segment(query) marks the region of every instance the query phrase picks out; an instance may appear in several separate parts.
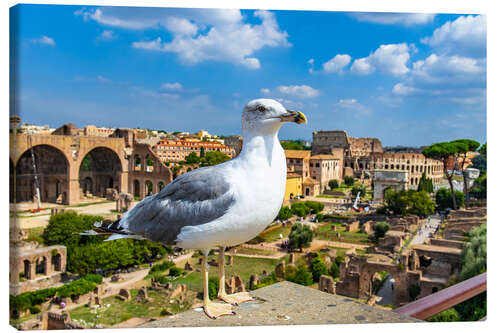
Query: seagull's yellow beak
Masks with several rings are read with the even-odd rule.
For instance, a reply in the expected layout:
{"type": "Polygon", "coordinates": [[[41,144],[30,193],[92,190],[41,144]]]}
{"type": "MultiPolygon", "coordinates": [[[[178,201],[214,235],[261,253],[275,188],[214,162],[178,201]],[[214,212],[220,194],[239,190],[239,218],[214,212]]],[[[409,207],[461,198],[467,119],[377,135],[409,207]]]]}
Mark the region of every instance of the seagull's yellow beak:
{"type": "Polygon", "coordinates": [[[302,112],[298,111],[287,110],[287,113],[281,116],[280,117],[281,121],[284,122],[294,122],[299,124],[306,123],[307,123],[307,119],[305,115],[302,112]]]}

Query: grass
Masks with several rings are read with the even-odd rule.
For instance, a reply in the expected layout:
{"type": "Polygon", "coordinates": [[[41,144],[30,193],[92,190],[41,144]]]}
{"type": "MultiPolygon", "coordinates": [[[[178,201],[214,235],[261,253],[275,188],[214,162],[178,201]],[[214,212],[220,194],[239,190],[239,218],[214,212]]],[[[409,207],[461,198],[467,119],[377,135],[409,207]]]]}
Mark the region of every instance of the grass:
{"type": "MultiPolygon", "coordinates": [[[[264,269],[268,272],[272,272],[282,259],[270,259],[243,257],[233,256],[233,265],[229,266],[225,264],[225,275],[227,280],[233,275],[239,275],[242,280],[245,284],[248,284],[251,275],[256,274],[261,275],[264,269]]],[[[201,272],[193,271],[188,274],[188,275],[176,278],[173,282],[176,283],[186,284],[188,289],[198,292],[202,292],[202,276],[201,272]]],[[[218,272],[218,267],[209,265],[209,276],[217,276],[218,272]]],[[[202,267],[198,263],[198,259],[189,259],[190,263],[194,269],[202,267]]],[[[208,257],[209,262],[213,257],[217,262],[218,258],[218,255],[208,257]]],[[[287,261],[288,257],[284,260],[287,261]]],[[[226,263],[227,261],[227,255],[226,257],[226,263]]]]}
{"type": "Polygon", "coordinates": [[[316,196],[319,198],[345,198],[345,196],[335,195],[321,194],[316,196]]]}
{"type": "Polygon", "coordinates": [[[265,239],[265,242],[271,242],[275,241],[280,240],[280,234],[282,234],[283,238],[287,238],[289,234],[291,229],[291,226],[286,226],[284,227],[277,228],[269,231],[265,231],[258,236],[260,236],[265,239]]]}
{"type": "Polygon", "coordinates": [[[345,232],[346,228],[338,222],[334,222],[332,223],[326,223],[320,226],[315,230],[316,238],[324,240],[339,240],[335,237],[338,232],[343,242],[356,244],[371,245],[372,243],[370,240],[370,235],[359,232],[345,232]],[[336,225],[337,229],[336,231],[331,230],[331,225],[336,225]]]}
{"type": "Polygon", "coordinates": [[[35,227],[37,228],[33,228],[27,229],[28,233],[28,237],[27,237],[26,241],[35,241],[39,243],[40,244],[44,244],[44,241],[42,237],[43,232],[45,228],[46,227],[35,227]]]}
{"type": "Polygon", "coordinates": [[[254,255],[258,255],[265,256],[274,255],[276,252],[271,251],[267,250],[250,248],[238,247],[237,250],[236,255],[239,254],[254,255]]]}
{"type": "Polygon", "coordinates": [[[107,326],[111,326],[134,317],[148,318],[153,317],[160,316],[162,309],[168,309],[173,313],[177,313],[190,308],[194,301],[195,297],[195,293],[189,293],[185,301],[181,304],[178,299],[171,303],[165,292],[161,291],[148,290],[148,296],[152,301],[148,303],[140,303],[133,300],[139,291],[137,290],[131,290],[131,301],[123,301],[118,299],[114,296],[108,297],[103,300],[104,307],[98,310],[99,318],[96,318],[95,310],[87,307],[83,306],[70,310],[70,315],[73,320],[84,321],[89,327],[96,323],[107,326]]]}

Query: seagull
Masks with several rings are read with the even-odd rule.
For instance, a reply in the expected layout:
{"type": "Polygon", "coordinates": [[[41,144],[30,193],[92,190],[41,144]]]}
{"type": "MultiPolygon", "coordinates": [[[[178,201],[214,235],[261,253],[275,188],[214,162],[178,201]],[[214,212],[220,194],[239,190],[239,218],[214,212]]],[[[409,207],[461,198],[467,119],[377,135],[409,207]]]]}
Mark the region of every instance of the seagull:
{"type": "Polygon", "coordinates": [[[235,246],[247,242],[262,232],[276,217],[282,205],[286,186],[286,158],[277,134],[285,122],[306,123],[307,119],[302,112],[289,110],[277,101],[270,99],[256,99],[249,102],[244,108],[242,114],[242,127],[243,145],[240,154],[235,158],[218,165],[199,168],[181,175],[156,194],[145,198],[124,214],[120,220],[108,225],[96,224],[97,233],[102,232],[112,235],[106,240],[125,238],[139,238],[187,249],[201,250],[203,257],[202,264],[203,286],[203,308],[207,316],[213,319],[223,315],[235,314],[231,307],[253,299],[248,293],[225,294],[224,255],[225,248],[235,246]],[[208,293],[208,273],[207,256],[212,248],[219,248],[219,285],[218,298],[226,303],[211,302],[208,293]]]}

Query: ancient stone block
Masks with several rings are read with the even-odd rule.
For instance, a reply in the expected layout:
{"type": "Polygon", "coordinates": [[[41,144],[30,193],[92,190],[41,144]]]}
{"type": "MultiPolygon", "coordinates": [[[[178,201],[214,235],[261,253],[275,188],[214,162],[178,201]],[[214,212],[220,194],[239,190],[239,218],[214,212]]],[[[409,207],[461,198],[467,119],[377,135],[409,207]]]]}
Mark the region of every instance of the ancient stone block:
{"type": "Polygon", "coordinates": [[[319,290],[322,291],[333,294],[335,294],[335,283],[332,277],[324,275],[321,275],[319,280],[318,287],[319,290]]]}
{"type": "Polygon", "coordinates": [[[177,284],[176,288],[174,290],[170,296],[170,298],[174,298],[178,296],[181,297],[186,295],[187,291],[187,286],[184,284],[177,284]]]}
{"type": "Polygon", "coordinates": [[[250,276],[250,280],[249,284],[250,290],[252,290],[260,283],[258,275],[254,274],[250,276]]]}
{"type": "Polygon", "coordinates": [[[231,294],[240,292],[244,292],[246,291],[245,286],[241,279],[238,275],[237,275],[230,277],[232,278],[227,281],[226,282],[226,293],[231,294]]]}
{"type": "Polygon", "coordinates": [[[193,268],[189,262],[186,262],[184,269],[187,271],[193,271],[193,268]]]}
{"type": "Polygon", "coordinates": [[[230,266],[233,264],[233,256],[231,255],[228,256],[227,265],[230,266]]]}
{"type": "Polygon", "coordinates": [[[112,201],[114,201],[118,199],[118,191],[116,189],[112,188],[107,188],[106,191],[106,199],[112,201]]]}
{"type": "Polygon", "coordinates": [[[135,298],[135,301],[142,302],[149,302],[151,301],[149,297],[147,295],[147,290],[144,286],[140,288],[138,293],[135,298]]]}
{"type": "Polygon", "coordinates": [[[294,253],[290,253],[289,256],[289,261],[290,263],[294,263],[296,258],[295,259],[295,255],[294,253]]]}
{"type": "Polygon", "coordinates": [[[114,282],[119,282],[121,279],[120,275],[118,274],[114,274],[113,276],[112,274],[111,281],[111,282],[116,283],[114,282]]]}
{"type": "Polygon", "coordinates": [[[119,293],[116,297],[124,301],[128,301],[132,298],[131,297],[130,293],[128,289],[120,289],[119,293]]]}
{"type": "Polygon", "coordinates": [[[285,268],[285,261],[281,261],[276,267],[275,270],[276,276],[279,278],[284,278],[285,268]]]}

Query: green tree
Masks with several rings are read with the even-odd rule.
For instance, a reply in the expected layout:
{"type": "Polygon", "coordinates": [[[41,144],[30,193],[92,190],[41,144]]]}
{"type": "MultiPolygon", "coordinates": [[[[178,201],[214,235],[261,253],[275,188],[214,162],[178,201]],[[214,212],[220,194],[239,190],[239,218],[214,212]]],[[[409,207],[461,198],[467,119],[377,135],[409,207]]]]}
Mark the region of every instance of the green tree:
{"type": "Polygon", "coordinates": [[[339,180],[333,179],[331,180],[330,180],[328,184],[330,189],[334,189],[339,187],[339,185],[338,181],[339,180]]]}
{"type": "MultiPolygon", "coordinates": [[[[453,200],[451,191],[450,190],[445,188],[441,188],[436,192],[435,199],[437,207],[439,210],[443,210],[447,208],[451,208],[453,204],[453,200]]],[[[457,191],[455,191],[455,200],[457,208],[462,207],[464,204],[464,196],[463,192],[457,191]]]]}
{"type": "Polygon", "coordinates": [[[284,140],[280,141],[280,142],[284,150],[311,150],[311,147],[308,147],[303,144],[302,141],[298,140],[292,141],[284,140]]]}
{"type": "Polygon", "coordinates": [[[457,169],[461,172],[464,177],[464,185],[465,203],[466,207],[468,206],[469,198],[468,183],[465,179],[465,174],[467,155],[470,152],[474,152],[480,147],[480,143],[474,140],[468,139],[461,139],[452,141],[452,143],[455,143],[457,147],[457,164],[456,162],[457,169]]]}
{"type": "Polygon", "coordinates": [[[185,161],[188,164],[195,164],[200,162],[200,158],[195,152],[191,152],[190,154],[186,156],[185,161]]]}
{"type": "Polygon", "coordinates": [[[487,177],[486,173],[479,175],[479,178],[475,181],[474,185],[471,190],[470,194],[474,197],[478,199],[485,199],[487,194],[487,177]]]}
{"type": "Polygon", "coordinates": [[[298,249],[302,252],[303,248],[308,247],[313,238],[313,233],[309,226],[298,223],[295,223],[292,227],[289,236],[289,245],[290,249],[298,249]]]}
{"type": "Polygon", "coordinates": [[[390,189],[386,191],[385,199],[386,203],[385,207],[382,207],[381,211],[385,211],[389,210],[396,214],[406,215],[409,214],[415,214],[422,217],[426,217],[434,212],[435,206],[427,192],[411,190],[395,192],[390,189]]]}
{"type": "Polygon", "coordinates": [[[312,274],[308,271],[304,265],[302,265],[298,267],[299,268],[295,271],[295,275],[292,277],[288,277],[289,281],[306,286],[309,286],[313,284],[313,279],[312,274]]]}
{"type": "Polygon", "coordinates": [[[441,143],[436,143],[422,150],[422,154],[426,157],[435,159],[441,161],[443,165],[443,169],[450,186],[452,198],[452,208],[457,210],[457,206],[454,191],[452,180],[453,172],[448,173],[447,166],[447,162],[451,157],[454,162],[451,172],[455,169],[456,156],[463,148],[464,143],[439,142],[441,143]]]}
{"type": "Polygon", "coordinates": [[[479,149],[480,154],[484,156],[486,159],[487,155],[487,143],[484,143],[479,149]]]}
{"type": "Polygon", "coordinates": [[[304,217],[308,214],[309,210],[309,209],[305,204],[304,202],[296,202],[291,205],[291,212],[292,214],[300,217],[304,217]]]}
{"type": "Polygon", "coordinates": [[[279,212],[277,217],[278,219],[284,221],[282,220],[287,220],[293,216],[293,214],[290,208],[286,206],[283,207],[282,206],[279,212]]]}
{"type": "Polygon", "coordinates": [[[425,191],[429,193],[431,193],[434,191],[433,187],[432,180],[426,177],[426,174],[425,171],[420,179],[417,190],[420,191],[425,191]]]}
{"type": "Polygon", "coordinates": [[[389,223],[385,222],[376,222],[374,226],[374,235],[377,240],[380,238],[383,238],[387,232],[390,228],[390,227],[389,223]]]}
{"type": "Polygon", "coordinates": [[[366,188],[362,185],[354,185],[351,190],[351,194],[354,196],[357,196],[358,192],[362,192],[360,194],[360,197],[364,197],[366,194],[366,188]]]}
{"type": "Polygon", "coordinates": [[[319,255],[318,255],[311,260],[311,269],[314,283],[315,282],[319,282],[319,279],[321,275],[327,275],[328,273],[328,269],[326,265],[320,257],[319,255]]]}
{"type": "Polygon", "coordinates": [[[333,278],[338,278],[339,276],[339,269],[338,265],[336,261],[333,261],[330,268],[329,273],[333,278]]]}
{"type": "Polygon", "coordinates": [[[200,158],[206,157],[205,156],[205,147],[201,147],[200,152],[200,158]]]}
{"type": "Polygon", "coordinates": [[[311,213],[316,214],[320,213],[324,208],[324,204],[320,202],[312,201],[305,201],[304,203],[306,207],[311,213]]]}
{"type": "Polygon", "coordinates": [[[472,167],[477,169],[480,170],[481,175],[482,174],[486,173],[487,169],[487,161],[485,155],[481,154],[477,154],[479,155],[474,156],[471,161],[472,163],[472,167]]]}
{"type": "Polygon", "coordinates": [[[348,186],[352,186],[353,185],[355,180],[354,179],[352,176],[345,176],[344,179],[344,184],[348,186]]]}
{"type": "Polygon", "coordinates": [[[205,153],[205,156],[200,158],[200,165],[203,167],[216,165],[224,162],[230,159],[231,158],[227,155],[219,151],[212,151],[205,153]]]}

